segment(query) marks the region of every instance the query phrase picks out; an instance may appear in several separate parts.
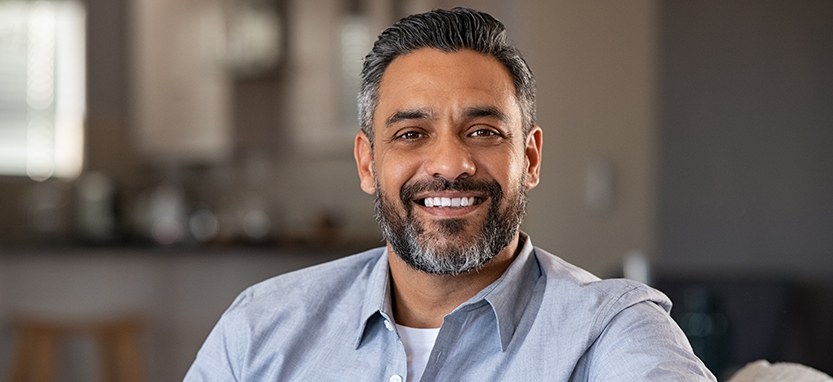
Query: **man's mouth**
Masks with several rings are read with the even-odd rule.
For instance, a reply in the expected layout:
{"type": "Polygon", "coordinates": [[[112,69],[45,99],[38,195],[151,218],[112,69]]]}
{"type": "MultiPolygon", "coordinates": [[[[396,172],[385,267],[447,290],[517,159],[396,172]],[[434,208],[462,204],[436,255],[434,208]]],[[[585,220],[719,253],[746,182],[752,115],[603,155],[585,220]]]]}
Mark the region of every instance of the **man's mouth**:
{"type": "Polygon", "coordinates": [[[480,197],[426,197],[424,198],[420,198],[415,200],[416,203],[422,206],[432,208],[454,208],[467,207],[481,204],[485,200],[480,197]]]}

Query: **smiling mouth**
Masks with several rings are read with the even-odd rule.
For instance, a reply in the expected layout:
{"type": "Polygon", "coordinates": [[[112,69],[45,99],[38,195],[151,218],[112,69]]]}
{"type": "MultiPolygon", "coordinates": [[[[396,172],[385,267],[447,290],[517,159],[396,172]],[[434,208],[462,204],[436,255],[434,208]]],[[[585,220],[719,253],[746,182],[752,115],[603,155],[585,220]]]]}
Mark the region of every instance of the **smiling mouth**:
{"type": "Polygon", "coordinates": [[[432,208],[456,208],[474,206],[483,203],[484,199],[480,197],[427,197],[414,200],[416,203],[422,206],[432,208]]]}

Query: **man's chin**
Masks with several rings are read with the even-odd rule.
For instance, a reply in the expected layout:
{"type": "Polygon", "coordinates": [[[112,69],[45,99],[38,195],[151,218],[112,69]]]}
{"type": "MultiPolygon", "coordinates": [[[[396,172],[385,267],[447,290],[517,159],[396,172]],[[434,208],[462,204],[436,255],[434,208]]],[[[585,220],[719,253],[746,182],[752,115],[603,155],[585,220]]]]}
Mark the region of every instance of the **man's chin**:
{"type": "Polygon", "coordinates": [[[475,241],[477,236],[481,234],[484,222],[474,223],[469,219],[453,218],[447,218],[430,221],[420,224],[423,229],[422,236],[435,243],[470,243],[475,241]]]}
{"type": "Polygon", "coordinates": [[[465,252],[475,246],[478,241],[477,235],[464,232],[459,232],[455,234],[451,234],[444,232],[433,231],[431,232],[425,232],[418,240],[424,248],[433,248],[432,252],[436,253],[440,255],[447,253],[458,253],[465,252]]]}

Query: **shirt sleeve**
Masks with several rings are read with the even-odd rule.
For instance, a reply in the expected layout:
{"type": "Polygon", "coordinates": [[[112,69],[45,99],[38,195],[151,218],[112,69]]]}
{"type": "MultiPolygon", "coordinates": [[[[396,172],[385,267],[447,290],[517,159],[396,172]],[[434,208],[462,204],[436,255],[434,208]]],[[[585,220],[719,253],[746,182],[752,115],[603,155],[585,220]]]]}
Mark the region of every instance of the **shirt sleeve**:
{"type": "Polygon", "coordinates": [[[583,359],[585,366],[578,372],[587,375],[579,380],[605,381],[716,381],[714,376],[693,352],[687,338],[665,309],[649,300],[644,300],[616,309],[583,359]]]}

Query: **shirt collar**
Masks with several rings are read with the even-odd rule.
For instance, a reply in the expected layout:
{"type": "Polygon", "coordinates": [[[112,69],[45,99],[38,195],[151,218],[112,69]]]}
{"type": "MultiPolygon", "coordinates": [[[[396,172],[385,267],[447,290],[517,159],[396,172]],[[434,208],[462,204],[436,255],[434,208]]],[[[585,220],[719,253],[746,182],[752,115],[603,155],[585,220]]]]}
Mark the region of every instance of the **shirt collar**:
{"type": "Polygon", "coordinates": [[[365,294],[361,311],[360,320],[358,324],[355,344],[355,348],[359,347],[363,338],[369,322],[371,318],[379,314],[385,319],[389,320],[392,312],[392,303],[390,297],[389,269],[388,258],[388,249],[384,247],[381,255],[374,266],[367,279],[365,294]]]}
{"type": "Polygon", "coordinates": [[[478,306],[483,301],[489,304],[496,318],[497,332],[500,338],[501,350],[506,350],[515,332],[539,278],[542,274],[535,256],[533,255],[534,246],[526,233],[520,232],[520,239],[521,248],[516,257],[506,270],[503,275],[459,307],[455,311],[462,310],[478,306]]]}
{"type": "MultiPolygon", "coordinates": [[[[529,236],[522,232],[520,236],[521,248],[516,257],[502,276],[456,309],[452,313],[462,310],[484,301],[490,305],[496,318],[497,332],[500,337],[501,350],[505,351],[509,344],[519,323],[526,305],[531,297],[535,285],[541,274],[540,269],[533,253],[534,247],[529,236]]],[[[392,321],[392,304],[390,296],[389,268],[388,259],[389,254],[386,247],[370,274],[368,280],[355,342],[355,348],[359,347],[367,329],[370,319],[378,314],[386,320],[392,321]]]]}

